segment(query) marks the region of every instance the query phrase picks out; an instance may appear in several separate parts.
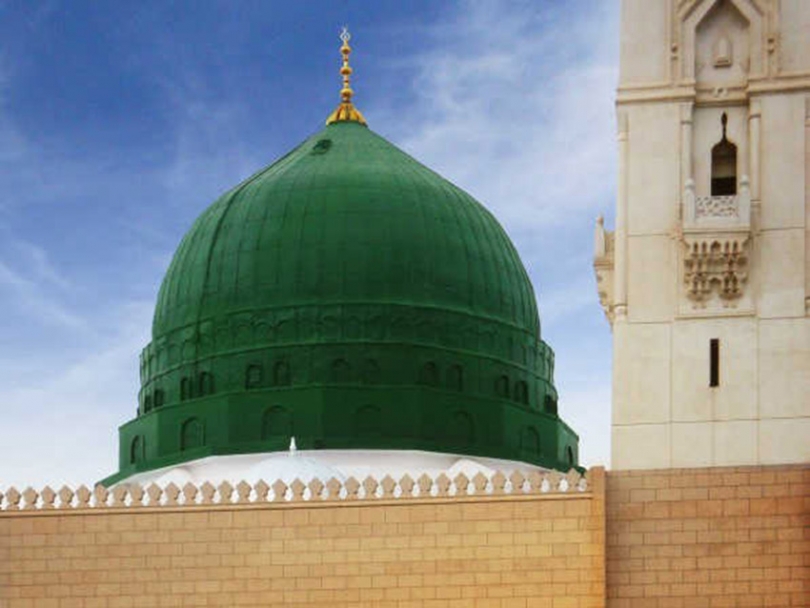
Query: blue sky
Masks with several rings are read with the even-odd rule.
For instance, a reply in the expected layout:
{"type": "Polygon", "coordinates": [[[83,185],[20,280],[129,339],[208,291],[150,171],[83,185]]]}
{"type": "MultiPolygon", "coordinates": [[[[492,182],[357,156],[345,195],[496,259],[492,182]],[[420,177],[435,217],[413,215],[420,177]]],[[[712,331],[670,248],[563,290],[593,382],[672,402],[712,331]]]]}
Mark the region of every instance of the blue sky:
{"type": "Polygon", "coordinates": [[[136,406],[138,353],[149,340],[152,310],[161,278],[180,239],[195,217],[223,191],[279,156],[318,129],[339,99],[339,27],[348,23],[352,32],[355,100],[371,128],[475,196],[495,213],[515,242],[533,280],[540,307],[544,338],[556,351],[561,414],[580,434],[584,464],[609,463],[610,333],[598,304],[591,268],[593,224],[599,212],[612,219],[615,185],[613,101],[618,59],[618,3],[609,1],[422,1],[330,2],[232,1],[124,2],[0,0],[0,429],[0,486],[92,483],[117,468],[117,426],[133,416],[136,406]]]}

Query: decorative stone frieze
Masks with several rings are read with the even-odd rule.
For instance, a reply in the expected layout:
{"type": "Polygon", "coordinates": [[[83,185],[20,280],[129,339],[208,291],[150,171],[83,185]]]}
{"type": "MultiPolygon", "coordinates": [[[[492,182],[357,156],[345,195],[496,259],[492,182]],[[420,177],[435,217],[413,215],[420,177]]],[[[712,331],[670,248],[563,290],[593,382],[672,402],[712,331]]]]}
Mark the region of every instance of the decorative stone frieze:
{"type": "Polygon", "coordinates": [[[695,216],[698,221],[704,218],[738,218],[738,201],[737,196],[728,195],[730,196],[706,196],[696,197],[695,202],[695,216]]]}
{"type": "Polygon", "coordinates": [[[734,235],[711,234],[707,235],[684,235],[684,242],[686,249],[684,256],[684,279],[687,295],[698,307],[705,306],[706,301],[717,295],[726,307],[733,307],[742,294],[748,277],[748,253],[747,249],[750,235],[745,233],[734,235]]]}

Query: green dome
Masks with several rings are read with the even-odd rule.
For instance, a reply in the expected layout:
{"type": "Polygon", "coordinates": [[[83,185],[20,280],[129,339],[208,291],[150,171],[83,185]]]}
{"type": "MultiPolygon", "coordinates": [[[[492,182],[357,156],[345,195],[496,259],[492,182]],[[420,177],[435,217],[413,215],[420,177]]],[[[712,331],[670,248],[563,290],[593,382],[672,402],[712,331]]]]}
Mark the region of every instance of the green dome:
{"type": "Polygon", "coordinates": [[[198,218],[179,246],[161,286],[153,323],[153,340],[142,352],[140,401],[137,417],[120,428],[120,472],[107,482],[141,471],[211,455],[286,450],[292,435],[301,449],[413,449],[507,458],[566,470],[576,463],[577,436],[557,418],[552,351],[540,338],[540,326],[532,286],[513,244],[493,216],[473,198],[357,122],[335,122],[285,156],[220,197],[198,218]]]}

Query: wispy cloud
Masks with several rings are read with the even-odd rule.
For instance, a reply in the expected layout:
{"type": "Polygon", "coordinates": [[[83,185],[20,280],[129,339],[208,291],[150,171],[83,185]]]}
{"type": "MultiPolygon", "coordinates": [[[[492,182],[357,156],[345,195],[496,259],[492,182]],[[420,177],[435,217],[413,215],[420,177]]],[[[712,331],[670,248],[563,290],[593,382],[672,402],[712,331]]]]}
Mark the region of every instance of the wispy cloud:
{"type": "Polygon", "coordinates": [[[558,286],[552,286],[544,291],[543,297],[539,303],[539,308],[544,324],[556,324],[572,316],[578,316],[584,308],[593,306],[596,292],[593,279],[589,276],[578,275],[575,279],[558,286]]]}
{"type": "Polygon", "coordinates": [[[433,45],[412,60],[408,67],[415,72],[411,101],[406,115],[398,108],[372,108],[390,124],[402,126],[396,138],[407,150],[484,201],[502,221],[531,231],[571,219],[571,214],[601,208],[613,189],[613,92],[617,76],[615,10],[608,2],[585,11],[559,10],[548,3],[469,2],[432,30],[433,45]]]}
{"type": "Polygon", "coordinates": [[[580,433],[585,463],[609,463],[610,393],[610,337],[599,310],[590,261],[593,220],[598,213],[611,212],[614,189],[614,90],[617,79],[618,7],[613,3],[590,3],[587,10],[573,10],[571,3],[485,1],[468,0],[446,14],[446,19],[430,27],[425,50],[393,67],[412,76],[404,105],[389,107],[384,102],[366,112],[383,123],[394,140],[413,155],[481,200],[507,228],[529,269],[538,297],[545,337],[557,337],[558,361],[556,378],[564,418],[580,433]]]}
{"type": "Polygon", "coordinates": [[[36,353],[29,359],[12,361],[8,353],[0,354],[0,401],[3,411],[3,423],[0,427],[0,486],[92,483],[116,470],[117,437],[114,429],[133,414],[137,405],[138,375],[138,353],[147,340],[152,308],[151,302],[123,303],[104,318],[94,320],[104,330],[84,342],[80,353],[68,352],[36,353]]]}
{"type": "MultiPolygon", "coordinates": [[[[0,293],[4,293],[8,299],[14,302],[19,310],[29,316],[34,316],[38,322],[48,325],[56,325],[67,329],[76,330],[86,329],[87,325],[85,319],[74,313],[68,308],[60,304],[52,291],[47,288],[47,284],[55,284],[63,288],[68,283],[45,266],[47,273],[43,281],[42,268],[36,268],[37,261],[34,261],[33,273],[27,275],[10,267],[6,262],[0,259],[0,293]]],[[[41,258],[39,264],[47,264],[46,260],[41,258]]]]}
{"type": "Polygon", "coordinates": [[[9,237],[7,241],[10,249],[14,250],[18,259],[24,260],[30,271],[34,280],[66,291],[74,288],[73,284],[64,273],[56,268],[51,260],[49,255],[43,247],[22,239],[9,237]]]}
{"type": "Polygon", "coordinates": [[[163,180],[169,199],[177,204],[198,207],[212,201],[214,197],[232,185],[240,178],[246,177],[266,163],[267,159],[257,158],[242,139],[241,135],[249,131],[250,120],[241,109],[226,102],[218,103],[205,101],[193,91],[174,86],[172,93],[169,97],[173,128],[171,160],[163,173],[163,180]]]}

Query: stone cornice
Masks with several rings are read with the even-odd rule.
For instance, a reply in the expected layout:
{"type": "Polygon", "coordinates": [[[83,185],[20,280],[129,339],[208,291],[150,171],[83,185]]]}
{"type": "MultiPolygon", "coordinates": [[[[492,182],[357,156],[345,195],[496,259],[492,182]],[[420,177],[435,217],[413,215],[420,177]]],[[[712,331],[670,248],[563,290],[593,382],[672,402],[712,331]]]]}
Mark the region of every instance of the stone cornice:
{"type": "Polygon", "coordinates": [[[778,79],[751,79],[746,87],[734,87],[719,92],[704,90],[696,90],[694,83],[687,83],[674,86],[664,82],[638,85],[620,85],[617,90],[616,105],[650,102],[692,102],[696,101],[701,104],[720,103],[726,104],[743,103],[750,97],[765,94],[804,92],[810,92],[810,74],[804,73],[782,74],[778,79]]]}

